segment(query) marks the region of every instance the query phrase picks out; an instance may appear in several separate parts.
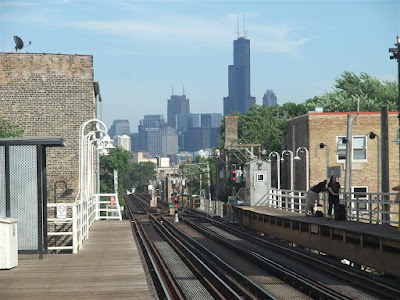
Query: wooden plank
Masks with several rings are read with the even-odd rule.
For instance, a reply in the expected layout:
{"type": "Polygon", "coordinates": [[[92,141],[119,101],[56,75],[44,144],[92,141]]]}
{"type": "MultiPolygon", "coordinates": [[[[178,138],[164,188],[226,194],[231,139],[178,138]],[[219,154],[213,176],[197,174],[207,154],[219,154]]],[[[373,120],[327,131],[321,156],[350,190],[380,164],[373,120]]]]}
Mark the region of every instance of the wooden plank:
{"type": "Polygon", "coordinates": [[[129,221],[96,221],[91,230],[89,238],[85,242],[83,249],[76,254],[53,254],[45,255],[43,260],[39,260],[37,255],[19,255],[19,263],[17,267],[10,270],[0,270],[0,299],[61,299],[67,297],[74,299],[151,299],[146,277],[132,233],[129,221]]]}

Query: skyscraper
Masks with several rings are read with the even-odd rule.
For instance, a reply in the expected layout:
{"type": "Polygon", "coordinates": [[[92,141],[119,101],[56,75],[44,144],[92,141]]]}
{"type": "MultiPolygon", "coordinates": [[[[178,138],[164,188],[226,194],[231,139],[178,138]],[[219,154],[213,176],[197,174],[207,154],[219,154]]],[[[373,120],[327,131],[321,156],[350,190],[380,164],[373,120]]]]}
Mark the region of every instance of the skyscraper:
{"type": "Polygon", "coordinates": [[[112,138],[113,138],[119,135],[129,135],[130,133],[130,125],[128,120],[114,120],[113,123],[108,131],[109,136],[112,138]]]}
{"type": "Polygon", "coordinates": [[[224,98],[224,116],[228,115],[232,112],[237,111],[241,114],[245,114],[254,103],[255,105],[255,97],[251,97],[250,90],[250,40],[244,37],[238,37],[238,39],[234,41],[234,64],[228,66],[228,96],[224,98]]]}
{"type": "Polygon", "coordinates": [[[117,146],[119,146],[128,151],[131,151],[131,141],[130,136],[126,135],[118,135],[116,141],[117,146]]]}
{"type": "Polygon", "coordinates": [[[265,94],[264,93],[263,101],[263,105],[272,106],[278,105],[277,104],[277,97],[273,90],[267,90],[265,94]]]}
{"type": "Polygon", "coordinates": [[[184,93],[181,96],[177,95],[171,95],[171,99],[168,99],[167,110],[167,120],[168,126],[176,129],[176,115],[183,114],[188,114],[190,113],[190,109],[189,100],[184,93]]]}
{"type": "Polygon", "coordinates": [[[164,120],[163,115],[145,115],[143,120],[140,120],[140,124],[138,127],[138,149],[140,150],[149,152],[153,157],[160,156],[164,156],[176,154],[178,151],[178,138],[177,134],[176,129],[168,127],[164,120]]]}

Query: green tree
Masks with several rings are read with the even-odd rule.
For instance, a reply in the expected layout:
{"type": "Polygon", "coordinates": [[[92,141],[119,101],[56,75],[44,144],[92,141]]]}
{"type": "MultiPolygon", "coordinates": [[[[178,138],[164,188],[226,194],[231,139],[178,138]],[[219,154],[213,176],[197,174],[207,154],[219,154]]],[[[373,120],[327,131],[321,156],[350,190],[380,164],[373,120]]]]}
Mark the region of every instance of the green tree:
{"type": "Polygon", "coordinates": [[[23,134],[23,130],[19,128],[19,126],[15,123],[9,121],[5,119],[0,117],[0,138],[15,137],[21,137],[23,134]]]}
{"type": "Polygon", "coordinates": [[[100,191],[103,193],[110,193],[114,192],[114,170],[118,170],[118,189],[120,202],[123,203],[123,196],[124,192],[123,183],[123,179],[125,175],[129,170],[130,163],[130,159],[132,156],[131,152],[123,149],[122,147],[118,147],[110,150],[109,155],[105,156],[100,156],[100,191]]]}
{"type": "Polygon", "coordinates": [[[264,105],[260,106],[256,105],[252,106],[250,110],[245,114],[239,116],[238,124],[239,126],[238,143],[247,144],[261,144],[261,148],[267,150],[267,152],[276,151],[280,151],[281,149],[282,135],[287,131],[287,120],[293,117],[307,113],[307,110],[304,104],[297,104],[289,102],[281,106],[278,105],[271,107],[264,105]]]}
{"type": "Polygon", "coordinates": [[[345,71],[338,79],[336,77],[333,91],[327,92],[321,96],[316,96],[305,101],[306,107],[311,110],[318,106],[322,106],[325,112],[342,112],[357,111],[358,102],[360,111],[380,111],[382,106],[387,106],[390,111],[394,111],[397,110],[398,95],[398,86],[396,82],[392,81],[381,81],[364,72],[362,72],[359,76],[353,72],[345,71]]]}
{"type": "Polygon", "coordinates": [[[132,187],[139,191],[142,191],[143,185],[147,184],[151,181],[156,180],[156,165],[151,162],[142,162],[138,163],[130,164],[129,170],[124,177],[123,182],[124,189],[131,190],[132,187]]]}

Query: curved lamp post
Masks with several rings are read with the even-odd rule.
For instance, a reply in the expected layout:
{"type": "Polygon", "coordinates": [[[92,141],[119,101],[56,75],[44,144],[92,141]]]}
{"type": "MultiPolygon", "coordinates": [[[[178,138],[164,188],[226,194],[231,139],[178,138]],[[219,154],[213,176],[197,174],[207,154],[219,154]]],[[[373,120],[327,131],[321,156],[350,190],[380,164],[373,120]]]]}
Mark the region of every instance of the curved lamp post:
{"type": "Polygon", "coordinates": [[[296,151],[296,156],[292,159],[297,160],[301,160],[301,158],[299,156],[299,152],[305,152],[306,164],[306,191],[310,190],[309,189],[309,180],[310,182],[309,173],[310,164],[309,161],[309,151],[307,148],[303,147],[299,147],[296,151]]]}
{"type": "Polygon", "coordinates": [[[326,148],[326,170],[327,174],[326,176],[328,179],[329,175],[329,149],[328,145],[327,145],[323,143],[320,143],[316,145],[315,154],[315,159],[317,156],[317,151],[319,147],[321,149],[326,148]]]}
{"type": "MultiPolygon", "coordinates": [[[[76,202],[79,198],[80,206],[80,224],[83,225],[84,219],[84,203],[87,203],[94,189],[93,170],[94,164],[93,151],[93,147],[97,146],[96,150],[100,150],[104,154],[108,153],[107,149],[114,148],[112,141],[108,135],[106,125],[101,121],[97,119],[91,119],[81,124],[79,132],[79,170],[78,193],[75,200],[76,202]],[[92,123],[96,125],[96,129],[85,134],[86,127],[92,123]]],[[[79,239],[79,246],[82,247],[83,237],[82,230],[80,230],[79,239]]],[[[89,218],[86,218],[86,228],[88,228],[89,218]]]]}
{"type": "Polygon", "coordinates": [[[283,162],[286,155],[290,155],[291,159],[290,160],[290,167],[291,177],[290,190],[293,191],[294,189],[294,179],[293,181],[294,175],[293,157],[293,152],[290,150],[284,150],[282,153],[281,157],[281,161],[283,162]]]}
{"type": "Polygon", "coordinates": [[[277,175],[277,189],[280,190],[280,156],[278,152],[274,151],[270,153],[269,154],[268,162],[272,163],[271,162],[271,156],[276,156],[277,175]]]}
{"type": "MultiPolygon", "coordinates": [[[[368,133],[364,135],[364,140],[368,135],[370,139],[375,139],[375,136],[377,139],[377,193],[379,198],[380,182],[380,150],[379,146],[380,144],[380,140],[378,135],[371,131],[371,132],[368,133]]],[[[364,143],[364,147],[366,146],[364,143]]]]}

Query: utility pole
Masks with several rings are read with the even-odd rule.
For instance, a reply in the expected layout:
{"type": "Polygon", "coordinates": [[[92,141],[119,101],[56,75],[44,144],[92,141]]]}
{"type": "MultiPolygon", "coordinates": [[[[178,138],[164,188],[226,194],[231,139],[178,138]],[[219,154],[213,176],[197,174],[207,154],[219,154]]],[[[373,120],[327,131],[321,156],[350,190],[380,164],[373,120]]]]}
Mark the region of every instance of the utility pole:
{"type": "MultiPolygon", "coordinates": [[[[400,126],[400,36],[397,36],[397,43],[395,44],[396,48],[389,48],[389,53],[390,51],[393,55],[390,56],[390,59],[397,59],[398,67],[398,110],[399,116],[398,114],[399,122],[399,128],[400,126]]],[[[400,158],[399,160],[399,180],[400,178],[400,158]]],[[[400,142],[399,144],[399,149],[398,147],[399,155],[400,157],[400,142]]]]}
{"type": "Polygon", "coordinates": [[[345,175],[345,197],[348,197],[351,191],[351,179],[352,159],[352,150],[353,120],[353,115],[349,114],[347,120],[347,130],[346,141],[347,139],[346,146],[346,159],[345,166],[346,164],[345,175]]]}
{"type": "Polygon", "coordinates": [[[212,200],[211,197],[212,199],[211,194],[211,184],[210,173],[209,162],[207,159],[207,170],[206,168],[207,175],[208,191],[209,196],[209,200],[212,200]]]}
{"type": "MultiPolygon", "coordinates": [[[[381,129],[382,151],[381,149],[382,155],[382,183],[381,190],[383,194],[389,193],[389,155],[388,132],[388,107],[381,107],[381,129]]],[[[389,215],[390,209],[389,204],[383,204],[382,210],[383,212],[382,219],[385,221],[390,221],[390,213],[389,215]]],[[[389,200],[386,194],[383,198],[383,202],[388,202],[389,200]]]]}

